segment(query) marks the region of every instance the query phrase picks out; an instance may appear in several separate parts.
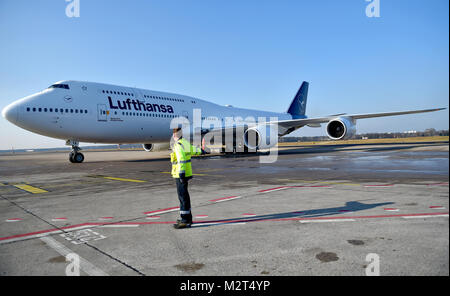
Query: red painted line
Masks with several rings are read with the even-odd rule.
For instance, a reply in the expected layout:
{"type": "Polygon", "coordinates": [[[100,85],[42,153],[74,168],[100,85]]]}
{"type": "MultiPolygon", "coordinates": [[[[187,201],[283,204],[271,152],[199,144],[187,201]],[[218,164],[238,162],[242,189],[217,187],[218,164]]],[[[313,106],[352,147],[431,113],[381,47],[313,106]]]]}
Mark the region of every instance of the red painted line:
{"type": "Polygon", "coordinates": [[[397,211],[400,209],[394,208],[384,208],[385,211],[397,211]]]}
{"type": "MultiPolygon", "coordinates": [[[[208,223],[228,223],[247,222],[270,221],[283,221],[316,220],[341,219],[362,219],[385,218],[404,217],[421,216],[425,216],[448,215],[450,212],[438,212],[436,213],[422,213],[408,214],[386,215],[364,216],[348,216],[336,217],[330,216],[324,217],[302,218],[290,218],[268,219],[260,218],[262,219],[249,219],[245,220],[241,219],[229,220],[199,221],[193,221],[197,224],[208,223]]],[[[57,231],[68,230],[79,227],[86,226],[118,225],[141,225],[164,224],[172,224],[176,222],[172,221],[156,221],[154,222],[129,222],[107,223],[86,223],[57,228],[16,235],[5,237],[0,237],[0,241],[17,238],[25,237],[57,231]]]]}
{"type": "Polygon", "coordinates": [[[289,186],[287,187],[294,188],[332,188],[331,186],[327,185],[306,185],[308,186],[302,185],[298,185],[300,186],[289,186]]]}
{"type": "Polygon", "coordinates": [[[256,216],[256,214],[252,213],[244,213],[241,215],[246,216],[256,216]]]}
{"type": "Polygon", "coordinates": [[[428,208],[435,209],[443,209],[446,207],[440,206],[431,206],[428,208]]]}
{"type": "Polygon", "coordinates": [[[59,218],[54,218],[51,220],[67,220],[67,218],[66,217],[63,217],[59,218]]]}
{"type": "Polygon", "coordinates": [[[225,197],[217,199],[209,200],[210,202],[214,202],[230,199],[239,197],[237,196],[228,196],[230,197],[225,197]]]}
{"type": "Polygon", "coordinates": [[[10,218],[12,219],[7,219],[6,222],[11,222],[20,221],[23,219],[17,218],[10,218]]]}
{"type": "Polygon", "coordinates": [[[166,211],[176,210],[180,208],[178,207],[172,207],[170,208],[169,208],[157,210],[146,212],[143,213],[146,215],[148,215],[154,213],[158,213],[166,211]]]}

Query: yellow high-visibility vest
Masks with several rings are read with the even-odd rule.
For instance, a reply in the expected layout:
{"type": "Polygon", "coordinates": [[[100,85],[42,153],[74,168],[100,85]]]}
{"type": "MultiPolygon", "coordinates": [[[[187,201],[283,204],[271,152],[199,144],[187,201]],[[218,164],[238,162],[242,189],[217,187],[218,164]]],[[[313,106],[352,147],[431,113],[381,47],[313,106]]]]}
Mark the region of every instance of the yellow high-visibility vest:
{"type": "Polygon", "coordinates": [[[191,155],[201,155],[201,149],[193,146],[186,140],[183,137],[173,144],[173,152],[169,155],[171,156],[172,170],[172,178],[179,178],[180,174],[184,173],[186,178],[192,176],[191,155]]]}

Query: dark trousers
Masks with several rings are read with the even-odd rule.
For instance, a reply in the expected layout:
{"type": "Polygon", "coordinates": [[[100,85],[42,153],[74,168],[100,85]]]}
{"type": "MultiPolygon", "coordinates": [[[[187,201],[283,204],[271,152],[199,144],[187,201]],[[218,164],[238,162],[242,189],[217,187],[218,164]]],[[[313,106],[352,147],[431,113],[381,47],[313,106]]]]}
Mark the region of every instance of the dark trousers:
{"type": "Polygon", "coordinates": [[[188,223],[192,223],[192,219],[191,206],[190,197],[188,191],[188,179],[185,179],[183,183],[180,178],[176,178],[177,191],[179,200],[180,202],[180,214],[182,222],[188,223]]]}

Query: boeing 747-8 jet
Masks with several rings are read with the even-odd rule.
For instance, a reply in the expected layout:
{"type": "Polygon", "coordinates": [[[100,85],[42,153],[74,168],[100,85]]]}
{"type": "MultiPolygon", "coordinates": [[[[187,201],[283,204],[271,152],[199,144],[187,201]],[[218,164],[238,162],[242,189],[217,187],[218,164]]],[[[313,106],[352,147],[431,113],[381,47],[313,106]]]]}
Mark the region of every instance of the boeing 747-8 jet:
{"type": "MultiPolygon", "coordinates": [[[[82,163],[85,157],[79,151],[79,142],[114,144],[141,143],[146,151],[152,151],[157,143],[169,143],[171,135],[171,120],[182,118],[192,124],[195,119],[197,109],[201,111],[199,118],[200,132],[203,136],[209,132],[217,132],[236,127],[236,125],[245,126],[243,133],[233,140],[233,146],[242,145],[247,149],[255,150],[269,148],[277,144],[278,137],[286,135],[306,125],[316,127],[323,123],[327,124],[327,135],[334,140],[351,138],[356,132],[356,120],[361,119],[438,111],[446,108],[371,114],[340,114],[317,118],[308,118],[305,114],[309,82],[303,82],[286,113],[279,113],[237,108],[230,106],[222,106],[203,100],[185,95],[106,84],[80,81],[60,81],[40,92],[23,98],[14,102],[3,109],[2,114],[8,121],[26,130],[49,137],[65,140],[67,145],[73,146],[68,159],[74,163],[82,163]],[[265,139],[269,133],[277,135],[275,141],[265,139]],[[230,119],[241,118],[238,122],[230,119]]],[[[232,151],[237,147],[231,147],[232,151]]]]}

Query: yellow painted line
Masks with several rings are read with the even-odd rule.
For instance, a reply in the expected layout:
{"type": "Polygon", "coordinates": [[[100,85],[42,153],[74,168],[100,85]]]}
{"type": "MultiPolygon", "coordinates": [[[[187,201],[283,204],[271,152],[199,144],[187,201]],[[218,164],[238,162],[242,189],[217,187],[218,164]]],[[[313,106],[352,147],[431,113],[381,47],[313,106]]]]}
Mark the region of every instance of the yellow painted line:
{"type": "Polygon", "coordinates": [[[109,179],[109,180],[113,180],[129,182],[142,183],[146,182],[148,181],[138,180],[122,178],[112,177],[102,176],[102,178],[109,179]]]}
{"type": "Polygon", "coordinates": [[[47,193],[48,191],[35,187],[29,185],[23,184],[15,184],[17,185],[12,185],[17,188],[34,194],[47,193]]]}
{"type": "Polygon", "coordinates": [[[0,186],[7,186],[5,184],[1,183],[0,182],[0,186]]]}

